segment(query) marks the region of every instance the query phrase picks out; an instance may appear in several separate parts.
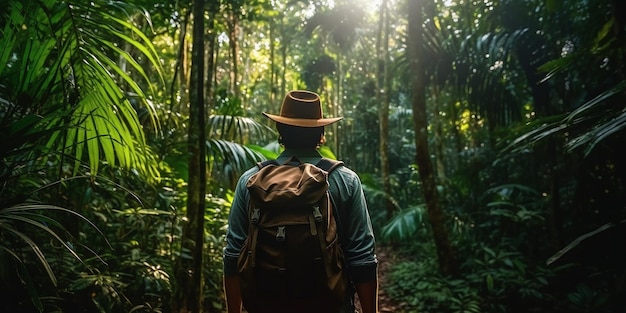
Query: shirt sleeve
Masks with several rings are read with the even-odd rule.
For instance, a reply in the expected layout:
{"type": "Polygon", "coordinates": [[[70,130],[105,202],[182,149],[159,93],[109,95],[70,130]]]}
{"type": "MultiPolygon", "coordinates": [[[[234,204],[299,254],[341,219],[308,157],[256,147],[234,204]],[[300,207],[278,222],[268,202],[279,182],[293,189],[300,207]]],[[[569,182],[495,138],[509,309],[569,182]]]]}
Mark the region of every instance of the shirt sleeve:
{"type": "Polygon", "coordinates": [[[351,170],[345,167],[341,167],[336,170],[339,173],[331,172],[331,180],[334,180],[331,186],[331,191],[338,206],[337,211],[338,211],[340,227],[340,234],[349,271],[351,278],[355,283],[372,281],[376,279],[377,263],[377,259],[375,253],[375,238],[368,209],[361,182],[358,176],[351,170]]]}
{"type": "Polygon", "coordinates": [[[228,223],[228,227],[226,235],[226,245],[223,252],[224,276],[230,276],[237,275],[238,271],[237,266],[238,257],[246,239],[248,230],[248,220],[247,205],[249,198],[249,194],[246,185],[248,178],[257,170],[253,168],[241,175],[236,186],[232,205],[229,214],[228,223]]]}

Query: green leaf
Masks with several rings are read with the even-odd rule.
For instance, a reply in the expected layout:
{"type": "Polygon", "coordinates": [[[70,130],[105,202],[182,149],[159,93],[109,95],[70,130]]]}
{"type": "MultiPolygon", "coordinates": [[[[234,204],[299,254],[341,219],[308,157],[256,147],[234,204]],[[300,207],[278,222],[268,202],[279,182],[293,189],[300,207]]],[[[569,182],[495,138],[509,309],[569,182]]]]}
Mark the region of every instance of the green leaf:
{"type": "Polygon", "coordinates": [[[494,291],[494,283],[493,276],[491,274],[487,274],[486,279],[486,284],[487,290],[491,293],[495,292],[494,291]]]}

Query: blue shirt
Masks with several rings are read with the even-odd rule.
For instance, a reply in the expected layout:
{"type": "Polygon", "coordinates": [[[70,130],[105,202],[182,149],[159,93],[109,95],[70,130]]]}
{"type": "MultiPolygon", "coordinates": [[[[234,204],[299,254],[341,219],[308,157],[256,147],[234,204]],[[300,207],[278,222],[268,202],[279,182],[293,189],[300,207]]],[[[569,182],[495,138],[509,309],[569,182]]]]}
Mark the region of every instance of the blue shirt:
{"type": "MultiPolygon", "coordinates": [[[[345,166],[340,166],[331,172],[329,176],[330,192],[339,213],[339,220],[342,245],[351,279],[354,283],[375,281],[376,277],[377,260],[375,253],[375,240],[369,214],[360,179],[356,173],[345,166]]],[[[249,193],[246,187],[246,183],[251,176],[258,171],[258,167],[253,167],[240,176],[236,187],[234,198],[229,215],[228,229],[226,239],[226,246],[224,250],[224,276],[238,275],[237,260],[241,249],[247,236],[248,226],[248,209],[249,193]]],[[[290,157],[295,156],[302,162],[315,164],[321,159],[321,155],[315,150],[286,150],[276,159],[280,163],[285,163],[290,157]]]]}

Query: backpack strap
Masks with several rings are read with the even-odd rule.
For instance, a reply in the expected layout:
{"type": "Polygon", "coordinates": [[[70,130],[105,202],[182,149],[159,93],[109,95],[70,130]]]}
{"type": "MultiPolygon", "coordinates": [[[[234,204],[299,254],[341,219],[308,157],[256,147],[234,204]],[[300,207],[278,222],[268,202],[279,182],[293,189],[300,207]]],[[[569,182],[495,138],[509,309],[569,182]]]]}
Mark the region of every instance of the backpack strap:
{"type": "Polygon", "coordinates": [[[278,165],[280,164],[274,159],[270,159],[272,160],[266,160],[261,162],[257,162],[256,164],[259,169],[261,169],[266,166],[271,164],[278,165]]]}
{"type": "Polygon", "coordinates": [[[327,158],[323,158],[315,165],[318,167],[324,170],[329,173],[339,166],[345,164],[341,161],[333,160],[327,158]]]}
{"type": "MultiPolygon", "coordinates": [[[[343,165],[345,163],[342,161],[332,160],[327,158],[323,158],[315,165],[326,171],[330,174],[336,168],[343,165]]],[[[333,214],[335,218],[337,225],[337,230],[339,234],[339,238],[341,243],[343,243],[343,237],[342,230],[343,230],[337,204],[334,200],[329,190],[328,194],[332,205],[333,210],[333,214]]]]}
{"type": "MultiPolygon", "coordinates": [[[[344,161],[333,160],[325,158],[323,158],[315,165],[318,167],[324,170],[330,174],[333,170],[340,166],[344,165],[344,161]]],[[[329,191],[329,197],[331,201],[333,209],[333,213],[337,222],[338,230],[341,229],[341,222],[338,213],[338,208],[335,201],[334,200],[331,193],[329,191]]]]}

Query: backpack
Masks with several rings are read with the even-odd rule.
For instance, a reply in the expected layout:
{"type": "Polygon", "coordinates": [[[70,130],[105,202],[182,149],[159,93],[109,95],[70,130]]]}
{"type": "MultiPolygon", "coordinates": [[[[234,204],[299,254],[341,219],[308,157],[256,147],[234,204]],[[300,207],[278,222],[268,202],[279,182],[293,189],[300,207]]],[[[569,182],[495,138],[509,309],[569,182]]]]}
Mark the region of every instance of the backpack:
{"type": "Polygon", "coordinates": [[[274,308],[280,303],[300,303],[297,301],[312,301],[316,305],[323,305],[324,311],[328,312],[340,306],[345,300],[348,285],[347,272],[344,268],[344,258],[339,239],[332,200],[329,190],[328,176],[332,170],[344,163],[324,158],[315,165],[301,162],[293,157],[284,164],[279,164],[275,159],[257,164],[259,171],[250,177],[247,184],[250,195],[248,211],[249,223],[248,236],[240,253],[238,264],[243,305],[248,311],[252,311],[264,301],[274,308]]]}

